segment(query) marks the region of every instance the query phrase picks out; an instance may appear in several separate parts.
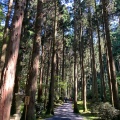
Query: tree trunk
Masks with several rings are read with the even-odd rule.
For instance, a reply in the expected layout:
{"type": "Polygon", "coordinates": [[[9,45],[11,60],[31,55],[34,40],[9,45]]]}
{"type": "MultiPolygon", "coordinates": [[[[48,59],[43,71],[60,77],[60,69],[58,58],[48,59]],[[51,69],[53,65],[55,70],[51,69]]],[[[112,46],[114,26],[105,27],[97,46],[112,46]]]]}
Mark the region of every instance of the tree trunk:
{"type": "MultiPolygon", "coordinates": [[[[65,67],[64,63],[65,57],[64,56],[65,50],[65,46],[64,33],[64,25],[63,28],[63,43],[62,56],[63,60],[62,58],[62,81],[63,83],[65,78],[64,77],[64,67],[65,67]]],[[[64,101],[65,93],[65,89],[62,88],[61,91],[61,96],[64,101]]]]}
{"type": "Polygon", "coordinates": [[[76,53],[73,54],[75,54],[74,57],[74,113],[78,113],[79,111],[78,112],[77,101],[77,68],[76,57],[76,53]]]}
{"type": "Polygon", "coordinates": [[[47,76],[46,81],[45,94],[45,99],[44,106],[45,110],[47,106],[47,99],[48,93],[47,95],[48,91],[48,83],[49,79],[48,81],[49,75],[50,63],[50,53],[48,53],[48,57],[47,66],[48,64],[47,69],[47,76]]]}
{"type": "MultiPolygon", "coordinates": [[[[13,96],[11,110],[11,115],[15,114],[17,111],[17,106],[16,93],[18,93],[19,87],[19,81],[21,77],[20,72],[21,74],[22,66],[20,65],[21,61],[21,56],[19,53],[18,57],[17,66],[15,78],[14,90],[13,91],[13,96]]],[[[22,53],[22,52],[21,51],[21,53],[22,53]]]]}
{"type": "Polygon", "coordinates": [[[26,25],[25,22],[27,18],[28,8],[28,0],[26,2],[26,6],[24,14],[24,17],[22,25],[22,29],[21,34],[22,32],[21,36],[20,49],[20,51],[18,56],[17,65],[15,79],[14,89],[13,93],[13,97],[11,109],[11,115],[16,114],[14,113],[19,113],[20,111],[19,106],[20,108],[19,101],[17,101],[18,99],[17,100],[18,95],[15,94],[18,93],[19,89],[19,80],[21,79],[21,75],[22,67],[21,62],[23,59],[23,54],[25,49],[23,45],[24,43],[26,46],[26,41],[24,37],[24,34],[28,33],[27,32],[27,30],[25,26],[26,25]]]}
{"type": "Polygon", "coordinates": [[[16,70],[16,66],[18,55],[19,47],[21,32],[22,25],[24,14],[24,9],[26,2],[25,0],[20,1],[18,0],[16,3],[15,8],[15,12],[13,18],[11,29],[9,42],[8,45],[7,56],[5,61],[5,65],[2,73],[1,79],[2,83],[1,89],[2,93],[1,91],[0,108],[0,120],[9,120],[10,118],[10,113],[12,98],[13,90],[14,86],[15,74],[16,70]]]}
{"type": "Polygon", "coordinates": [[[105,26],[106,39],[106,43],[108,51],[109,61],[110,66],[111,80],[112,85],[113,97],[114,106],[117,110],[118,109],[120,108],[118,94],[118,88],[116,79],[115,68],[113,57],[112,53],[111,44],[110,36],[109,27],[108,15],[107,8],[107,1],[102,0],[103,10],[103,15],[105,26]]]}
{"type": "MultiPolygon", "coordinates": [[[[85,74],[83,74],[83,77],[85,77],[83,78],[83,109],[85,113],[87,111],[87,104],[86,104],[86,86],[87,84],[86,84],[86,77],[85,74]]],[[[83,67],[83,71],[84,71],[84,67],[83,67]]],[[[83,73],[84,73],[84,72],[83,73]]]]}
{"type": "MultiPolygon", "coordinates": [[[[39,50],[40,52],[41,38],[40,34],[41,32],[41,27],[42,11],[42,0],[38,0],[37,3],[37,13],[35,27],[35,33],[34,37],[33,46],[32,56],[30,68],[29,73],[28,79],[26,87],[26,95],[30,97],[30,101],[28,106],[27,107],[26,120],[31,120],[35,119],[35,99],[37,88],[37,80],[38,76],[39,62],[39,54],[40,56],[39,50]]],[[[25,118],[25,117],[23,118],[22,116],[22,120],[26,119],[25,118]]],[[[24,108],[23,115],[25,110],[25,105],[24,108]]]]}
{"type": "Polygon", "coordinates": [[[3,37],[3,41],[1,54],[0,59],[0,81],[1,83],[1,78],[2,70],[4,66],[5,62],[5,58],[7,45],[8,38],[6,37],[8,37],[9,27],[9,22],[12,9],[13,1],[14,0],[9,0],[8,7],[8,12],[6,18],[4,30],[3,37]]]}
{"type": "Polygon", "coordinates": [[[50,83],[49,96],[49,101],[48,102],[46,114],[54,114],[54,88],[55,74],[55,70],[56,60],[55,51],[56,53],[55,49],[55,45],[57,32],[57,2],[58,1],[54,0],[55,10],[54,25],[54,31],[53,35],[54,33],[53,37],[54,35],[53,41],[52,56],[51,71],[51,79],[50,83]]]}
{"type": "Polygon", "coordinates": [[[38,103],[43,102],[41,101],[42,93],[42,86],[43,78],[43,74],[44,62],[43,64],[44,58],[44,46],[42,44],[42,52],[41,57],[41,61],[40,74],[39,82],[38,89],[38,103]]]}
{"type": "MultiPolygon", "coordinates": [[[[83,103],[83,107],[84,113],[87,109],[86,100],[86,79],[84,67],[84,55],[83,57],[84,49],[83,51],[84,47],[82,45],[82,47],[81,50],[82,48],[81,53],[81,66],[82,76],[81,74],[82,78],[82,91],[83,95],[82,93],[83,103]]],[[[82,41],[82,43],[83,43],[83,42],[82,41]]]]}
{"type": "Polygon", "coordinates": [[[93,84],[92,89],[93,87],[93,101],[98,101],[98,88],[97,83],[96,70],[95,58],[94,49],[93,37],[93,33],[91,19],[91,11],[89,6],[89,15],[90,13],[89,18],[89,31],[90,43],[91,47],[92,59],[92,75],[93,81],[92,79],[93,84]]]}
{"type": "MultiPolygon", "coordinates": [[[[103,68],[102,57],[101,49],[101,45],[100,40],[101,42],[100,37],[100,33],[99,26],[98,17],[97,16],[98,16],[97,12],[95,12],[96,16],[97,20],[97,27],[98,39],[98,43],[99,53],[99,57],[100,69],[100,73],[101,87],[101,97],[102,101],[104,101],[105,103],[106,99],[106,91],[105,87],[104,74],[103,68]]],[[[95,1],[95,10],[96,8],[96,0],[95,1]]]]}
{"type": "Polygon", "coordinates": [[[77,52],[76,54],[77,48],[77,26],[76,19],[77,21],[76,8],[76,4],[77,4],[75,0],[74,1],[74,7],[75,5],[74,10],[74,22],[75,20],[74,25],[74,45],[73,43],[74,51],[73,49],[74,53],[74,79],[73,77],[74,83],[74,113],[79,113],[78,107],[77,104],[77,52]]]}

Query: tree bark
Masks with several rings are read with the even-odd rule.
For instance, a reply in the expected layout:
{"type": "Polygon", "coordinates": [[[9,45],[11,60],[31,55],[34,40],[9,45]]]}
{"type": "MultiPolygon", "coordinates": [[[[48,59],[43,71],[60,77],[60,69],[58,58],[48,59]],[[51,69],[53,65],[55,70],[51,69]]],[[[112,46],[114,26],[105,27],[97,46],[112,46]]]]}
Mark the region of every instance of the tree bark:
{"type": "Polygon", "coordinates": [[[13,0],[9,0],[8,7],[8,12],[6,18],[4,30],[3,37],[3,41],[1,54],[0,59],[0,81],[1,83],[1,78],[2,70],[4,66],[5,62],[5,58],[7,45],[8,38],[6,37],[8,37],[9,27],[9,22],[12,9],[13,0]]]}
{"type": "MultiPolygon", "coordinates": [[[[105,87],[104,74],[103,66],[102,57],[101,49],[101,45],[100,40],[101,42],[100,37],[100,32],[99,27],[98,16],[97,18],[98,15],[96,10],[95,14],[97,19],[97,27],[98,41],[99,55],[100,71],[100,75],[101,85],[101,97],[102,101],[106,102],[104,101],[106,101],[106,91],[105,87]]],[[[95,10],[96,8],[96,0],[95,1],[95,10]]]]}
{"type": "Polygon", "coordinates": [[[44,46],[42,44],[42,52],[41,57],[41,61],[40,74],[39,82],[38,89],[38,103],[42,102],[41,101],[42,93],[42,89],[43,75],[44,63],[43,64],[44,58],[44,46]]]}
{"type": "Polygon", "coordinates": [[[18,95],[15,94],[18,93],[19,89],[19,82],[21,78],[21,74],[22,68],[21,61],[23,60],[23,56],[25,48],[24,48],[23,44],[27,45],[26,44],[26,41],[24,37],[27,32],[27,29],[25,25],[26,25],[25,22],[27,18],[28,10],[28,5],[29,1],[28,3],[29,0],[26,0],[26,7],[24,13],[24,17],[22,25],[21,38],[20,47],[20,51],[18,55],[17,65],[15,77],[15,81],[13,95],[12,103],[11,110],[11,115],[16,114],[14,113],[18,113],[21,111],[19,110],[18,110],[20,105],[19,105],[17,97],[18,95]]]}
{"type": "Polygon", "coordinates": [[[54,114],[54,88],[55,74],[55,70],[56,60],[55,51],[56,53],[55,49],[55,45],[57,32],[57,2],[58,1],[54,0],[55,12],[54,22],[54,26],[53,41],[52,56],[51,71],[51,79],[50,83],[49,96],[49,101],[48,102],[46,114],[54,114]]]}
{"type": "Polygon", "coordinates": [[[74,53],[74,78],[73,76],[74,84],[74,113],[79,113],[78,107],[77,104],[77,52],[76,54],[77,48],[77,26],[76,19],[77,21],[76,8],[76,3],[77,5],[76,0],[74,0],[74,7],[75,5],[74,10],[74,45],[73,43],[74,51],[73,49],[74,53]]]}
{"type": "MultiPolygon", "coordinates": [[[[41,27],[42,11],[42,0],[38,0],[37,3],[37,13],[35,25],[35,32],[33,44],[32,58],[30,63],[30,67],[28,79],[26,86],[26,95],[30,97],[30,101],[28,106],[27,107],[26,120],[31,120],[35,119],[35,97],[37,89],[37,82],[39,67],[39,54],[40,56],[39,50],[40,52],[41,38],[40,34],[41,32],[41,27]]],[[[23,110],[22,120],[26,119],[25,118],[24,115],[25,109],[25,105],[24,108],[24,112],[23,110]]]]}
{"type": "MultiPolygon", "coordinates": [[[[64,25],[63,27],[63,47],[62,51],[63,49],[62,54],[62,59],[63,57],[62,62],[62,81],[63,83],[65,78],[64,77],[64,70],[65,64],[64,66],[65,55],[64,54],[65,50],[65,46],[64,33],[64,25]]],[[[65,94],[65,91],[62,87],[61,92],[61,96],[64,101],[65,94]]]]}
{"type": "Polygon", "coordinates": [[[49,47],[48,55],[47,66],[47,72],[46,83],[45,92],[45,96],[44,107],[46,110],[47,104],[47,99],[48,93],[47,95],[48,91],[48,82],[49,80],[48,81],[49,77],[50,64],[50,53],[51,49],[50,51],[51,48],[49,47]]]}
{"type": "Polygon", "coordinates": [[[97,83],[96,70],[95,58],[94,49],[93,37],[93,33],[91,19],[91,11],[89,6],[88,10],[89,8],[89,15],[90,13],[89,18],[89,31],[90,43],[91,47],[92,59],[92,79],[93,77],[92,81],[93,85],[92,86],[93,90],[92,88],[93,92],[93,101],[98,101],[98,88],[97,83]]]}
{"type": "Polygon", "coordinates": [[[105,26],[106,39],[106,43],[108,51],[109,62],[110,66],[111,80],[112,85],[113,97],[114,106],[117,110],[118,109],[120,108],[118,94],[118,88],[116,78],[115,67],[113,58],[111,46],[111,42],[109,28],[108,14],[107,7],[107,1],[102,0],[103,10],[103,15],[105,26]]]}
{"type": "Polygon", "coordinates": [[[11,29],[10,33],[10,37],[7,50],[7,56],[5,61],[5,65],[3,69],[2,75],[1,77],[2,85],[0,89],[1,89],[1,93],[0,106],[0,120],[9,120],[10,118],[10,113],[12,98],[14,83],[15,78],[16,66],[18,55],[19,47],[21,32],[22,25],[24,14],[24,9],[26,2],[25,0],[18,0],[16,3],[15,8],[15,12],[13,17],[11,29]]]}

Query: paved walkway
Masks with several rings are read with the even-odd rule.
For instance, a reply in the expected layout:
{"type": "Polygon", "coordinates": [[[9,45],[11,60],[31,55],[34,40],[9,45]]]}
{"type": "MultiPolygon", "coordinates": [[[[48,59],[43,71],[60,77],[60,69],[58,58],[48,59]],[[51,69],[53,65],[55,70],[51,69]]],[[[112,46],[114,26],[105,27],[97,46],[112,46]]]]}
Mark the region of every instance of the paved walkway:
{"type": "Polygon", "coordinates": [[[55,114],[52,118],[48,118],[44,120],[84,120],[83,117],[77,114],[73,113],[72,103],[68,102],[69,103],[65,103],[57,108],[56,108],[54,112],[55,114]]]}

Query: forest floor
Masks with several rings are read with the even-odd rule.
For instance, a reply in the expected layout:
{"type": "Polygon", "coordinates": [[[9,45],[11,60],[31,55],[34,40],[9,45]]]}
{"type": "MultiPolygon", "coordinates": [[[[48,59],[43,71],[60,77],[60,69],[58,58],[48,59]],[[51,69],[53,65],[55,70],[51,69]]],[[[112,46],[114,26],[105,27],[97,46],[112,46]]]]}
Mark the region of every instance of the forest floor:
{"type": "Polygon", "coordinates": [[[68,103],[65,103],[55,109],[55,115],[54,116],[50,118],[46,118],[45,120],[84,120],[84,118],[78,114],[73,113],[73,109],[72,104],[71,102],[66,102],[68,103]]]}

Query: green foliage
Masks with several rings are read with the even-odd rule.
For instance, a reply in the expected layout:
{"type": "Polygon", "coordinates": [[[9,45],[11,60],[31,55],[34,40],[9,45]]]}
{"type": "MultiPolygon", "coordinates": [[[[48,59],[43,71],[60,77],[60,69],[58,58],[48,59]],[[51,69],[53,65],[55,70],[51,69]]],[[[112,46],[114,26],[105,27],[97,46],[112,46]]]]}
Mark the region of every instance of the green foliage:
{"type": "Polygon", "coordinates": [[[67,82],[65,81],[61,81],[57,84],[59,84],[60,88],[65,89],[67,88],[67,82]]]}
{"type": "Polygon", "coordinates": [[[3,7],[4,6],[0,5],[0,24],[3,19],[4,21],[5,15],[3,13],[3,7]]]}
{"type": "Polygon", "coordinates": [[[65,5],[60,5],[59,9],[61,16],[59,21],[58,24],[61,29],[64,29],[64,32],[69,28],[70,24],[70,16],[67,9],[65,5]]]}
{"type": "Polygon", "coordinates": [[[101,103],[95,102],[97,103],[93,103],[91,107],[91,112],[93,113],[97,113],[100,118],[100,119],[111,120],[114,118],[117,118],[118,115],[120,115],[120,111],[114,108],[110,103],[106,102],[107,103],[99,102],[101,103]]]}
{"type": "Polygon", "coordinates": [[[112,41],[113,51],[113,55],[115,59],[119,59],[120,57],[120,48],[119,50],[120,44],[120,27],[118,27],[115,32],[112,32],[111,35],[112,41]]]}
{"type": "Polygon", "coordinates": [[[115,3],[116,13],[120,12],[120,0],[115,0],[115,3]]]}

